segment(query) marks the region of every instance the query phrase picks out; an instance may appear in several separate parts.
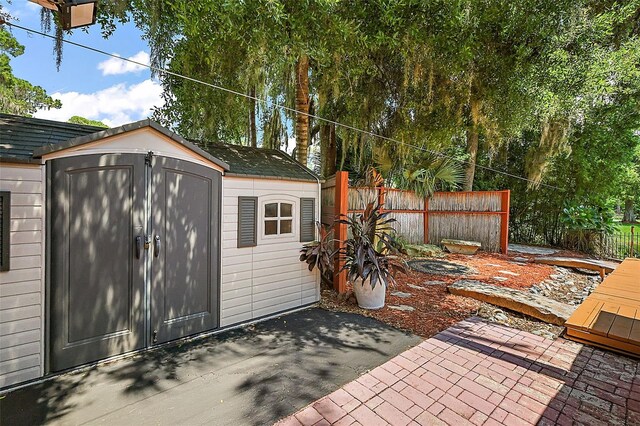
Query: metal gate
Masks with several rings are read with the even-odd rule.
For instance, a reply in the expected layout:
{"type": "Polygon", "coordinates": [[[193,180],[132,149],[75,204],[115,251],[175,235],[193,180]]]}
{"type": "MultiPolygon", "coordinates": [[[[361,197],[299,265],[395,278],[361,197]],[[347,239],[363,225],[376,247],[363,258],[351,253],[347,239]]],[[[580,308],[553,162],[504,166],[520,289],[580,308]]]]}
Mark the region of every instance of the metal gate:
{"type": "Polygon", "coordinates": [[[49,293],[50,371],[57,371],[218,327],[221,174],[215,170],[186,161],[156,156],[141,154],[110,154],[69,157],[50,161],[50,289],[49,293]]]}

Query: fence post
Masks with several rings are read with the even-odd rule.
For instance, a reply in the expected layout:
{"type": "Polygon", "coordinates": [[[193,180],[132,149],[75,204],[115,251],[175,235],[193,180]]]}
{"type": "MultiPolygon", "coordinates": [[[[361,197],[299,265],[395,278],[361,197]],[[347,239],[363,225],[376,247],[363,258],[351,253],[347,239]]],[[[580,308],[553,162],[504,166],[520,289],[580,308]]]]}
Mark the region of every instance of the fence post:
{"type": "Polygon", "coordinates": [[[508,229],[509,223],[510,197],[510,190],[506,190],[502,192],[501,207],[501,233],[500,240],[501,252],[504,254],[508,254],[508,245],[509,233],[508,229]]]}
{"type": "Polygon", "coordinates": [[[424,239],[424,244],[429,244],[429,225],[428,223],[429,219],[428,215],[429,205],[429,198],[425,196],[424,200],[424,204],[423,221],[424,222],[423,229],[424,234],[423,241],[424,239]]]}
{"type": "Polygon", "coordinates": [[[630,252],[630,256],[628,256],[634,258],[634,241],[635,243],[634,234],[634,226],[631,226],[631,230],[630,228],[631,234],[630,252]]]}
{"type": "MultiPolygon", "coordinates": [[[[348,172],[342,171],[337,171],[335,177],[335,200],[334,204],[336,219],[342,219],[348,214],[348,172]]],[[[344,256],[337,254],[334,260],[334,275],[333,279],[334,289],[339,293],[344,293],[346,290],[347,276],[346,271],[340,272],[344,264],[344,256]]],[[[338,250],[344,246],[344,242],[347,238],[347,224],[335,223],[334,228],[335,249],[338,250]]]]}
{"type": "Polygon", "coordinates": [[[380,207],[381,212],[382,211],[384,210],[385,198],[385,187],[383,186],[379,186],[378,188],[377,186],[378,192],[377,202],[380,207]]]}

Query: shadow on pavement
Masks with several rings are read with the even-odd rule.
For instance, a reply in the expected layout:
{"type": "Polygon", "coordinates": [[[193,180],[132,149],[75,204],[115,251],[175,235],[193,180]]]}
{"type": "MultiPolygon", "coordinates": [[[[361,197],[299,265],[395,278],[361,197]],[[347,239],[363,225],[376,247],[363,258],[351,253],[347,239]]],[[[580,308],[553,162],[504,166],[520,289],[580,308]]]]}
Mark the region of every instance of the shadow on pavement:
{"type": "Polygon", "coordinates": [[[6,394],[0,401],[0,424],[14,425],[52,423],[163,424],[208,424],[233,425],[250,424],[257,425],[270,424],[338,388],[421,341],[419,337],[402,332],[376,320],[355,314],[331,312],[312,308],[251,326],[146,352],[126,359],[92,367],[79,372],[65,374],[6,394]]]}

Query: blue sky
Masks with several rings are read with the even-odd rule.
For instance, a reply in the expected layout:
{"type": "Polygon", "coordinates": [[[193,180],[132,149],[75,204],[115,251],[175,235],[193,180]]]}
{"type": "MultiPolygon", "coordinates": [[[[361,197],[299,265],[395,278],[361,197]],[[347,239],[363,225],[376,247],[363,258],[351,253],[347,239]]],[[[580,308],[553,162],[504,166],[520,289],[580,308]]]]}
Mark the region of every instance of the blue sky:
{"type": "MultiPolygon", "coordinates": [[[[107,125],[114,126],[149,117],[151,107],[161,105],[161,87],[158,82],[152,79],[148,69],[136,67],[131,64],[74,46],[64,45],[62,66],[57,71],[53,51],[53,40],[34,34],[29,34],[19,29],[12,29],[13,34],[25,48],[25,54],[10,61],[15,75],[44,88],[49,95],[62,100],[62,109],[36,112],[35,117],[64,121],[75,115],[102,121],[107,125]]],[[[148,61],[148,46],[135,26],[130,23],[118,28],[113,36],[108,39],[102,38],[99,26],[88,27],[87,31],[77,30],[67,39],[126,57],[131,57],[140,62],[148,61]]],[[[10,3],[5,0],[1,0],[2,9],[17,18],[17,24],[40,31],[40,6],[25,0],[15,0],[10,3]]]]}

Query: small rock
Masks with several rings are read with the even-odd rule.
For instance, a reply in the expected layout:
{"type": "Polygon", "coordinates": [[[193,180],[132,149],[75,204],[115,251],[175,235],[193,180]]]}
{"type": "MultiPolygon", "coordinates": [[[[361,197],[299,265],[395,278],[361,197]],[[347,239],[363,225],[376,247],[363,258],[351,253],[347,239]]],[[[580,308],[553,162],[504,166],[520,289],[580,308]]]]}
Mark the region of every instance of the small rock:
{"type": "Polygon", "coordinates": [[[424,290],[424,288],[423,287],[411,284],[407,284],[408,287],[418,290],[424,290]]]}
{"type": "Polygon", "coordinates": [[[502,282],[508,281],[508,278],[504,277],[497,276],[492,278],[497,281],[502,282]]]}
{"type": "Polygon", "coordinates": [[[573,286],[568,289],[572,292],[577,292],[578,289],[574,286],[573,286]]]}
{"type": "Polygon", "coordinates": [[[528,258],[520,257],[514,257],[513,260],[515,262],[519,262],[524,263],[528,262],[528,258]]]}
{"type": "Polygon", "coordinates": [[[499,270],[498,272],[502,274],[504,274],[514,276],[519,276],[520,274],[505,270],[499,270]]]}
{"type": "Polygon", "coordinates": [[[444,281],[434,280],[429,280],[422,283],[425,285],[441,285],[446,284],[444,281]]]}
{"type": "Polygon", "coordinates": [[[389,305],[388,307],[391,309],[406,312],[411,312],[415,310],[413,307],[406,305],[389,305]]]}
{"type": "Polygon", "coordinates": [[[508,317],[502,312],[497,312],[493,317],[494,320],[499,321],[505,322],[508,321],[508,317]]]}
{"type": "Polygon", "coordinates": [[[486,266],[498,267],[502,267],[504,265],[489,263],[487,263],[486,266]]]}
{"type": "Polygon", "coordinates": [[[390,293],[393,297],[394,296],[402,298],[410,298],[412,295],[413,294],[399,291],[395,291],[390,293]]]}
{"type": "Polygon", "coordinates": [[[551,274],[549,277],[554,280],[560,280],[564,278],[564,276],[559,274],[551,274]]]}

